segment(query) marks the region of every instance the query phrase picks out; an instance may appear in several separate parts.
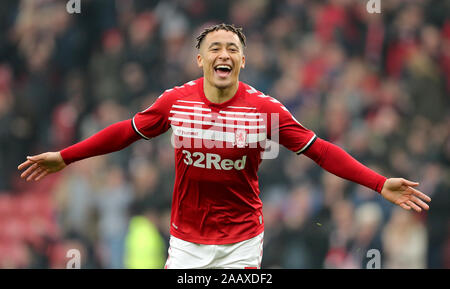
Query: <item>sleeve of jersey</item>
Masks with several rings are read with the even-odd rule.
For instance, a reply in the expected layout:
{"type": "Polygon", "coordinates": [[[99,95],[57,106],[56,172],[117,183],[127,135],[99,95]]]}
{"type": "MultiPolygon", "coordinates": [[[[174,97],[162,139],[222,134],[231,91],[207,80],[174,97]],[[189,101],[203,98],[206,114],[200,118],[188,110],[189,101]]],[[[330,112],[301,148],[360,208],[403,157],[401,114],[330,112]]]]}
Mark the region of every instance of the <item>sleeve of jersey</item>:
{"type": "Polygon", "coordinates": [[[133,129],[143,138],[148,140],[149,139],[157,136],[165,132],[170,128],[170,124],[168,118],[171,105],[169,102],[170,96],[167,92],[159,97],[150,107],[143,111],[138,113],[133,117],[132,121],[133,129]]]}
{"type": "Polygon", "coordinates": [[[60,151],[61,156],[66,164],[67,165],[76,161],[121,150],[141,138],[133,131],[130,119],[129,119],[111,125],[88,138],[80,142],[66,148],[60,151]]]}
{"type": "Polygon", "coordinates": [[[349,154],[339,147],[331,143],[318,138],[304,153],[304,154],[316,162],[316,163],[329,172],[343,178],[367,187],[380,193],[387,178],[377,173],[365,166],[349,155],[349,154]]]}
{"type": "Polygon", "coordinates": [[[294,116],[279,102],[275,99],[269,96],[269,102],[266,107],[269,114],[267,118],[268,122],[267,129],[268,127],[268,138],[284,146],[290,150],[299,154],[303,152],[315,141],[316,137],[314,132],[306,128],[296,120],[294,116]]]}

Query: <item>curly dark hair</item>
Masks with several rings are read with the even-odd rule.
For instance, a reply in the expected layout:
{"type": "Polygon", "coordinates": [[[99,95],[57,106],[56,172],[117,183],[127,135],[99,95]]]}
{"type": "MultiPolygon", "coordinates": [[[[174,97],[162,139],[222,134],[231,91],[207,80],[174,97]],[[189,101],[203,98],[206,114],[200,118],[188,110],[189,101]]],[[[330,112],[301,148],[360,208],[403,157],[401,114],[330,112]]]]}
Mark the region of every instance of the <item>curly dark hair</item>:
{"type": "Polygon", "coordinates": [[[222,30],[230,31],[236,34],[239,38],[244,48],[246,45],[246,38],[241,27],[236,27],[232,24],[227,24],[224,23],[220,24],[214,25],[204,29],[202,33],[196,38],[197,42],[196,47],[197,49],[201,49],[200,48],[201,43],[208,33],[215,31],[222,30]]]}

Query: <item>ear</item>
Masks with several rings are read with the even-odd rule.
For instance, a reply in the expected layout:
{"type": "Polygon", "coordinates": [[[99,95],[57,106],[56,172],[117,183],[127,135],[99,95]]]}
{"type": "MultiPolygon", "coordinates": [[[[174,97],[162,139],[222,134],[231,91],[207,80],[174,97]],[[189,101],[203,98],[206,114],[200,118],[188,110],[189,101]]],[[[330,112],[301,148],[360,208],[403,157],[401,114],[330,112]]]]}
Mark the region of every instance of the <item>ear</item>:
{"type": "Polygon", "coordinates": [[[199,68],[202,68],[203,66],[203,58],[201,54],[199,53],[197,56],[197,64],[199,68]]]}
{"type": "Polygon", "coordinates": [[[245,55],[242,55],[242,58],[241,69],[244,69],[245,67],[245,55]]]}

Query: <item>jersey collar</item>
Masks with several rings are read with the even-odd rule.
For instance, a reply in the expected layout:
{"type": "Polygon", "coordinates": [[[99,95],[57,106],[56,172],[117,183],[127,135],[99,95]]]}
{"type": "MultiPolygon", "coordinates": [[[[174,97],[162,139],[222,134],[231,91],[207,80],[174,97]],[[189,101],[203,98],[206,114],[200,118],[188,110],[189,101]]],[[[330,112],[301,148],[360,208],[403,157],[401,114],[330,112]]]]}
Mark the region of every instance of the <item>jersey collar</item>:
{"type": "Polygon", "coordinates": [[[203,87],[204,77],[203,77],[199,79],[198,88],[200,96],[203,102],[207,105],[213,107],[222,108],[228,106],[234,101],[242,96],[245,88],[243,84],[240,80],[239,83],[238,89],[233,97],[226,101],[222,103],[214,103],[210,101],[210,100],[206,98],[203,87]]]}

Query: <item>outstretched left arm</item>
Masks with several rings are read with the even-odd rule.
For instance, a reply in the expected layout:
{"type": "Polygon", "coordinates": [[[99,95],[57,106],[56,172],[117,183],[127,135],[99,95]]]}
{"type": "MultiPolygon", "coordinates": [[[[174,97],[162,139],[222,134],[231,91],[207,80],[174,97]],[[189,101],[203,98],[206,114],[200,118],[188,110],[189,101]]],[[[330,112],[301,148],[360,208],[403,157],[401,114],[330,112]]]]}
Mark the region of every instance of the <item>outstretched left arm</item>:
{"type": "Polygon", "coordinates": [[[431,198],[413,187],[418,186],[418,183],[406,180],[402,178],[392,178],[388,179],[363,165],[338,146],[324,140],[317,138],[314,143],[309,146],[307,150],[302,152],[307,156],[313,160],[323,168],[331,173],[343,178],[365,186],[378,192],[387,200],[407,210],[413,209],[419,213],[423,209],[428,210],[429,206],[424,202],[430,202],[431,198]]]}

